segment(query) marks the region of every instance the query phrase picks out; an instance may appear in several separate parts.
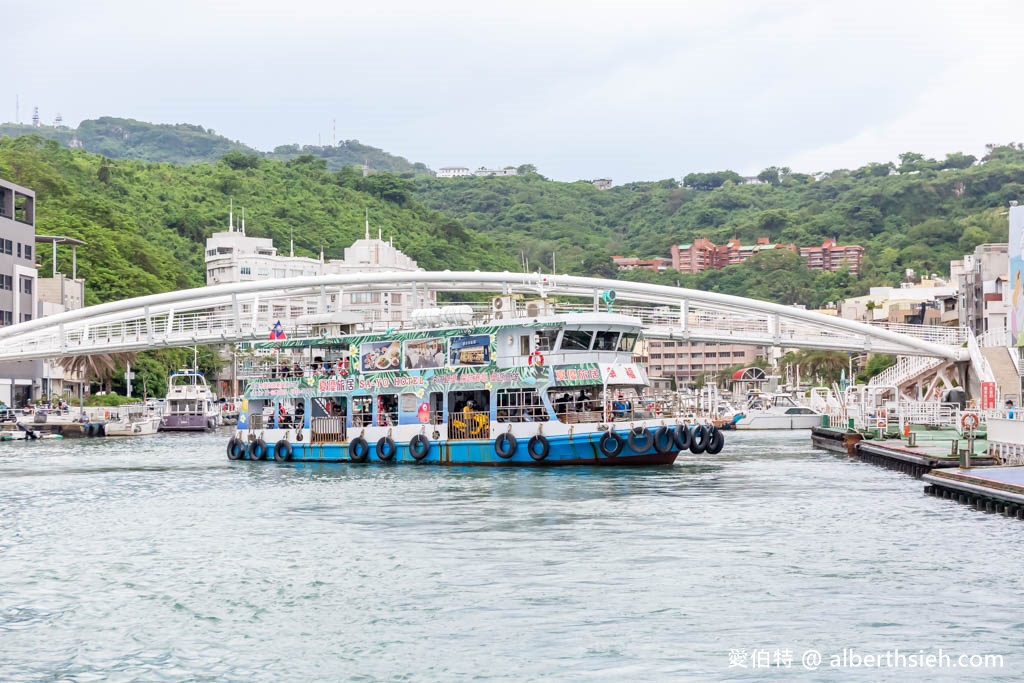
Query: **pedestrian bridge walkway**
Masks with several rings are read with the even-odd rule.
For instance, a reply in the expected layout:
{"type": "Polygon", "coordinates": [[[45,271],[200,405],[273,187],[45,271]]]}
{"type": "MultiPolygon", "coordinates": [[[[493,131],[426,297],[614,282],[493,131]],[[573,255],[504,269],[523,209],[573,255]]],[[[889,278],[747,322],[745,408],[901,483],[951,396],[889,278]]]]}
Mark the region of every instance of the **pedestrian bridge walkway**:
{"type": "MultiPolygon", "coordinates": [[[[330,295],[345,292],[402,291],[425,307],[427,290],[463,294],[521,295],[513,311],[501,310],[502,318],[603,310],[611,305],[614,312],[637,316],[645,323],[648,337],[705,342],[879,353],[939,358],[949,361],[969,360],[964,344],[968,333],[960,328],[906,325],[868,325],[795,308],[734,296],[651,284],[561,275],[445,271],[441,272],[390,272],[319,276],[245,282],[170,292],[103,304],[0,328],[0,360],[11,360],[138,351],[153,348],[263,341],[276,321],[285,318],[277,310],[300,303],[306,313],[330,313],[330,295]]],[[[362,325],[366,330],[397,328],[407,324],[386,316],[366,319],[362,325]]],[[[473,304],[474,315],[481,323],[494,317],[491,303],[473,304]]],[[[288,337],[310,336],[310,330],[285,327],[288,337]]]]}

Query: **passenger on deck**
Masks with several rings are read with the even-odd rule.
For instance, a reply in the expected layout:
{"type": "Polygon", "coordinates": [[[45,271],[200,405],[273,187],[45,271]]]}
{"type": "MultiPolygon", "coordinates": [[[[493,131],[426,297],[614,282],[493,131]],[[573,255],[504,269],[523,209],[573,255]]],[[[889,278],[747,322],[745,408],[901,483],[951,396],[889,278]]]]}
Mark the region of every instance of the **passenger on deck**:
{"type": "Polygon", "coordinates": [[[1015,408],[1013,400],[1008,400],[1005,402],[1006,412],[1006,417],[1009,419],[1015,419],[1015,408]]]}

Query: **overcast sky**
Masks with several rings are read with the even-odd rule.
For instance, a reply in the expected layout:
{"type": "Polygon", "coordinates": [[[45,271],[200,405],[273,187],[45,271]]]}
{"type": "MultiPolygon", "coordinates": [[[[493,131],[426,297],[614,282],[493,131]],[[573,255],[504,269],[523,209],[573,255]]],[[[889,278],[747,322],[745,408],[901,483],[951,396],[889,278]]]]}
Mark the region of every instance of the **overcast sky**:
{"type": "Polygon", "coordinates": [[[680,178],[689,172],[730,169],[750,175],[771,164],[811,172],[891,160],[906,150],[937,156],[959,151],[982,156],[986,142],[1024,141],[1024,0],[835,1],[825,0],[626,2],[536,2],[317,0],[227,2],[186,0],[164,3],[127,0],[0,2],[7,69],[0,120],[14,120],[16,95],[20,97],[20,121],[28,122],[36,105],[45,124],[61,113],[66,124],[106,115],[165,123],[193,122],[265,151],[281,144],[330,144],[334,120],[338,139],[353,139],[431,166],[491,167],[532,163],[547,177],[568,181],[608,176],[615,182],[680,178]]]}

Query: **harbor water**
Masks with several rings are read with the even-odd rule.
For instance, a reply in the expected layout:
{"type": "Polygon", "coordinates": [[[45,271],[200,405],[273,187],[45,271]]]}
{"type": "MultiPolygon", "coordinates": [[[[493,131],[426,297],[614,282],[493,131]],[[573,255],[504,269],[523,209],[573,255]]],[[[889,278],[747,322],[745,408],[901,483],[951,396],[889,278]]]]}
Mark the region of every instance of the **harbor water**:
{"type": "Polygon", "coordinates": [[[284,681],[765,680],[1016,679],[1024,661],[1023,523],[923,495],[920,480],[812,448],[807,431],[729,434],[725,450],[716,456],[686,454],[670,467],[525,469],[366,465],[286,466],[225,459],[228,430],[213,435],[170,434],[135,440],[96,439],[0,444],[0,681],[284,681]],[[943,668],[873,667],[829,666],[844,650],[860,657],[894,652],[948,655],[943,668]],[[959,655],[1001,655],[1003,663],[964,672],[959,655]],[[809,650],[821,654],[818,667],[803,659],[809,650]]]}

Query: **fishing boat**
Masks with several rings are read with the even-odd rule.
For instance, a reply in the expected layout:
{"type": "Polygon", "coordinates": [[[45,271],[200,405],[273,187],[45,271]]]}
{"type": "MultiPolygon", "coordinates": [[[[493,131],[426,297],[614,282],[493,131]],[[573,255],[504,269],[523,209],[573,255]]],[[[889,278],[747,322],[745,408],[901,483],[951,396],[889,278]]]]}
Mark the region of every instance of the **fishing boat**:
{"type": "Polygon", "coordinates": [[[647,375],[631,358],[642,327],[640,319],[613,313],[597,312],[476,321],[468,305],[414,312],[412,325],[396,330],[264,343],[265,348],[316,353],[316,362],[297,373],[284,366],[248,382],[235,433],[226,446],[228,459],[333,462],[396,462],[459,465],[667,465],[683,450],[718,453],[725,443],[722,432],[704,424],[693,425],[646,410],[647,375]]]}
{"type": "Polygon", "coordinates": [[[208,386],[202,373],[192,369],[172,373],[168,379],[168,389],[165,401],[163,414],[160,421],[159,431],[212,431],[220,425],[220,412],[215,403],[214,395],[208,386]]]}

